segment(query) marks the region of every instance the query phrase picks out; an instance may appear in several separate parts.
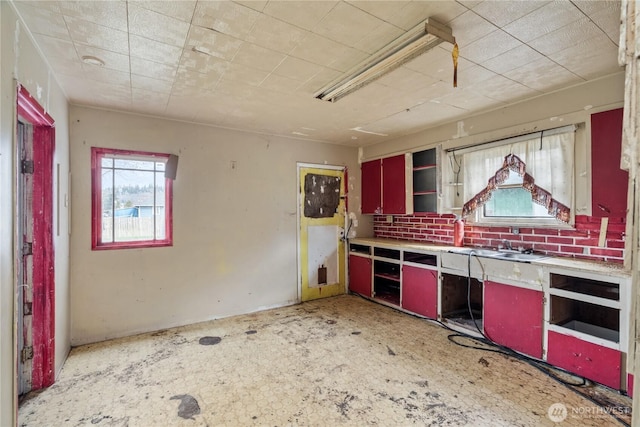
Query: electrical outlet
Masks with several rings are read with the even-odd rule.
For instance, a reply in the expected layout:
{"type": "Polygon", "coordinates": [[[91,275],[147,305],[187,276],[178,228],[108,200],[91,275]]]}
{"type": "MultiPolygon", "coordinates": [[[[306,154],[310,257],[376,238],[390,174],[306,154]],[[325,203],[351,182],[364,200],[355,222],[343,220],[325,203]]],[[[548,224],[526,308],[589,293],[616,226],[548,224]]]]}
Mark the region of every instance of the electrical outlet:
{"type": "Polygon", "coordinates": [[[387,215],[386,219],[388,224],[393,224],[393,216],[391,215],[387,215]]]}

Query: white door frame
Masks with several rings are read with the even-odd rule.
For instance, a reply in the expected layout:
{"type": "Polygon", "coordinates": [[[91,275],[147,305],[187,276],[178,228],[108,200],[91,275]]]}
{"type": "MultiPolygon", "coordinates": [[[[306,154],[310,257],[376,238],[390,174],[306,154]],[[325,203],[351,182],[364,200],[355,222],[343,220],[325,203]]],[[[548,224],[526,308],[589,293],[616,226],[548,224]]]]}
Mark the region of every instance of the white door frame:
{"type": "MultiPolygon", "coordinates": [[[[300,172],[301,168],[310,168],[342,171],[346,173],[347,167],[345,166],[297,162],[297,177],[296,184],[297,194],[296,198],[297,202],[296,213],[296,232],[297,266],[297,297],[296,302],[301,303],[302,282],[301,270],[301,244],[300,240],[301,196],[302,192],[300,186],[300,172]]],[[[348,276],[348,267],[346,261],[347,251],[345,247],[345,283],[348,276]]],[[[349,183],[345,182],[345,196],[346,196],[349,183]]],[[[348,214],[345,208],[345,221],[347,220],[348,214]]]]}

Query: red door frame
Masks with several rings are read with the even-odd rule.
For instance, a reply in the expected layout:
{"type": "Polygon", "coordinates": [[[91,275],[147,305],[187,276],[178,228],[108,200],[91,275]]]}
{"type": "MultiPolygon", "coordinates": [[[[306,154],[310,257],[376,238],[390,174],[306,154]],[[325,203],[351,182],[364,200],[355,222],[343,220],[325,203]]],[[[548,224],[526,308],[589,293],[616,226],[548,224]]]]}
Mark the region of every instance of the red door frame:
{"type": "Polygon", "coordinates": [[[53,384],[55,377],[54,359],[55,355],[55,289],[53,227],[53,155],[55,147],[55,135],[54,120],[30,94],[24,87],[18,84],[17,95],[17,112],[19,117],[33,126],[33,159],[34,163],[33,184],[33,275],[32,328],[33,353],[32,370],[32,390],[36,390],[53,384]]]}

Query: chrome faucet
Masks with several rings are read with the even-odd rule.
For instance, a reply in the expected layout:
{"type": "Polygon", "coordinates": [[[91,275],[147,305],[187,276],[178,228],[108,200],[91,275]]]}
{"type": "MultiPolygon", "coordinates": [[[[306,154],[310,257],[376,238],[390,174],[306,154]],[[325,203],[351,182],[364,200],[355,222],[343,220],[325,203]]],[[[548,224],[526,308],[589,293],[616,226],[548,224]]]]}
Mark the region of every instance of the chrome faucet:
{"type": "Polygon", "coordinates": [[[502,242],[504,246],[505,249],[509,250],[513,250],[511,243],[507,239],[503,239],[502,242]]]}

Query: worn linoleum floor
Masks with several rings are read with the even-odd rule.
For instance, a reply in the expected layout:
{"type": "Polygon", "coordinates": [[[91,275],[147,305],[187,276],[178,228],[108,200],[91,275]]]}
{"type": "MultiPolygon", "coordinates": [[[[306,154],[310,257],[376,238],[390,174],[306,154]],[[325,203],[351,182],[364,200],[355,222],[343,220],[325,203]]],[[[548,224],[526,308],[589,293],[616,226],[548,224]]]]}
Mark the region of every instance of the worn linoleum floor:
{"type": "MultiPolygon", "coordinates": [[[[354,296],[347,295],[307,303],[85,346],[73,349],[56,383],[45,391],[27,397],[19,409],[19,425],[28,426],[323,426],[423,426],[587,426],[620,425],[609,415],[594,413],[594,404],[554,381],[529,365],[504,355],[460,347],[448,341],[449,331],[437,325],[354,296]],[[566,406],[568,416],[557,425],[548,416],[548,408],[557,402],[566,406]]],[[[630,404],[630,399],[614,394],[615,405],[630,404]]]]}

